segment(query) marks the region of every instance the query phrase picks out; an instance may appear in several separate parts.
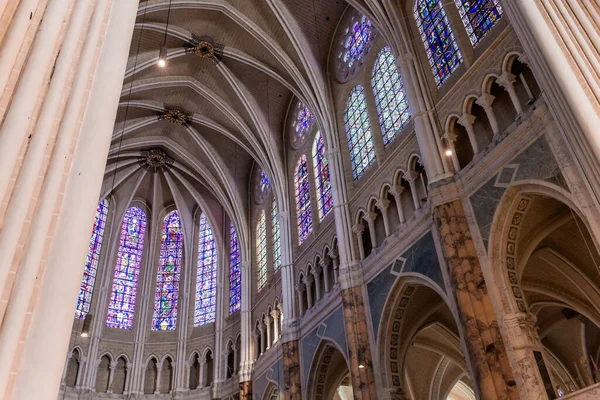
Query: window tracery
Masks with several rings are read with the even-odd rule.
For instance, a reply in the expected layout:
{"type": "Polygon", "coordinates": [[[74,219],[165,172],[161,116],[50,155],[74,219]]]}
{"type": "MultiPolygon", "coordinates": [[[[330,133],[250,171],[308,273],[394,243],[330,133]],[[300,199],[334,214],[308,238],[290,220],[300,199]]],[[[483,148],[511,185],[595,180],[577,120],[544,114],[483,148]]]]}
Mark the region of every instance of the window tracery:
{"type": "Polygon", "coordinates": [[[405,94],[401,76],[396,67],[394,57],[391,51],[390,47],[385,47],[380,52],[376,60],[372,75],[372,84],[380,123],[383,136],[383,140],[385,145],[389,144],[401,131],[404,128],[411,117],[407,98],[405,94]]]}
{"type": "Polygon", "coordinates": [[[311,130],[313,123],[314,118],[311,112],[305,105],[298,101],[298,105],[296,110],[295,117],[292,123],[293,133],[292,131],[291,144],[292,148],[297,149],[301,147],[306,141],[308,135],[311,130]]]}
{"type": "Polygon", "coordinates": [[[259,217],[256,231],[256,244],[257,254],[258,286],[258,290],[262,289],[266,283],[267,279],[267,258],[266,235],[266,215],[264,210],[262,210],[259,217]]]}
{"type": "Polygon", "coordinates": [[[165,217],[163,225],[158,271],[156,282],[154,309],[152,321],[152,329],[164,331],[176,329],[179,286],[181,265],[183,254],[183,230],[179,214],[176,210],[171,212],[165,217]]]}
{"type": "Polygon", "coordinates": [[[296,198],[297,220],[298,228],[299,244],[302,244],[312,231],[313,226],[312,221],[312,214],[310,200],[310,187],[308,175],[308,168],[306,155],[302,155],[297,162],[295,176],[295,192],[296,198]]]}
{"type": "Polygon", "coordinates": [[[107,316],[106,325],[111,328],[126,329],[131,329],[134,316],[140,265],[142,257],[146,224],[146,215],[142,209],[134,206],[128,209],[123,219],[118,252],[107,316]]]}
{"type": "Polygon", "coordinates": [[[263,204],[271,188],[271,184],[267,174],[261,167],[256,178],[255,195],[255,199],[257,204],[263,204]]]}
{"type": "Polygon", "coordinates": [[[455,0],[456,5],[472,45],[475,47],[503,15],[503,10],[499,3],[499,0],[455,0]]]}
{"type": "Polygon", "coordinates": [[[418,0],[415,4],[413,12],[419,30],[428,55],[429,61],[436,80],[437,86],[441,86],[463,61],[462,56],[442,4],[441,0],[418,0]]]}
{"type": "Polygon", "coordinates": [[[314,139],[312,153],[313,159],[315,183],[317,191],[317,196],[319,216],[319,220],[322,221],[328,214],[331,210],[333,206],[333,202],[331,184],[329,166],[325,153],[325,143],[322,133],[318,131],[314,139]]]}
{"type": "Polygon", "coordinates": [[[108,210],[108,200],[104,199],[98,204],[92,230],[86,263],[85,265],[75,314],[77,319],[83,319],[89,311],[91,303],[98,265],[108,210]]]}
{"type": "Polygon", "coordinates": [[[342,33],[338,49],[337,64],[336,69],[338,78],[341,82],[345,82],[355,74],[364,61],[364,57],[370,52],[375,34],[375,30],[371,21],[363,15],[356,11],[350,18],[342,33]]]}
{"type": "Polygon", "coordinates": [[[352,91],[349,97],[345,113],[345,123],[352,165],[354,180],[357,180],[375,160],[375,151],[372,138],[370,123],[367,110],[365,94],[362,86],[358,85],[352,91]]]}
{"type": "Polygon", "coordinates": [[[241,258],[239,244],[235,228],[232,221],[230,224],[230,314],[231,314],[239,310],[241,306],[241,272],[240,268],[241,258]]]}
{"type": "Polygon", "coordinates": [[[217,263],[217,256],[215,246],[215,242],[212,228],[205,213],[202,213],[199,223],[199,233],[198,256],[196,283],[195,311],[194,316],[194,326],[198,326],[210,323],[215,322],[216,302],[216,285],[217,263]]]}

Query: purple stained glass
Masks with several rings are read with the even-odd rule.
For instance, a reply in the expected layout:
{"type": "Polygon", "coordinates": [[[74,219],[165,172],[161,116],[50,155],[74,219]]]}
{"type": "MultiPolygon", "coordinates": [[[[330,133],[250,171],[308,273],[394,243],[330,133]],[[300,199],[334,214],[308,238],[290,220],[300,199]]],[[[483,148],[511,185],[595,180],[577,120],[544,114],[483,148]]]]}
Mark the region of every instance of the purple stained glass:
{"type": "Polygon", "coordinates": [[[281,266],[281,253],[280,232],[280,228],[278,210],[277,204],[275,198],[273,198],[271,212],[272,236],[273,255],[274,269],[276,272],[281,266]]]}
{"type": "Polygon", "coordinates": [[[375,30],[370,20],[364,16],[357,12],[351,19],[343,32],[343,38],[339,45],[338,62],[338,77],[344,81],[356,72],[358,67],[362,65],[366,54],[368,54],[372,46],[372,42],[375,36],[375,30]]]}
{"type": "Polygon", "coordinates": [[[503,15],[503,10],[499,3],[499,0],[455,0],[456,5],[473,47],[475,47],[481,40],[503,15]]]}
{"type": "Polygon", "coordinates": [[[264,170],[261,170],[260,183],[260,187],[261,191],[265,191],[269,188],[270,184],[269,178],[268,177],[264,170]]]}
{"type": "Polygon", "coordinates": [[[328,161],[325,154],[325,143],[322,133],[319,131],[315,137],[314,140],[312,152],[314,168],[315,183],[317,191],[318,208],[320,222],[325,218],[332,209],[333,205],[332,191],[328,161]]]}
{"type": "Polygon", "coordinates": [[[235,227],[231,221],[230,224],[230,314],[231,314],[241,309],[241,271],[240,266],[241,260],[241,256],[239,244],[235,227]]]}
{"type": "Polygon", "coordinates": [[[89,311],[91,303],[98,265],[108,210],[108,201],[105,199],[98,204],[92,230],[86,263],[84,269],[75,315],[79,319],[83,319],[89,311]]]}
{"type": "Polygon", "coordinates": [[[306,138],[312,127],[313,121],[313,116],[310,111],[306,106],[299,102],[298,107],[295,119],[293,123],[294,130],[294,134],[292,136],[292,145],[294,148],[298,148],[305,143],[306,138]]]}
{"type": "Polygon", "coordinates": [[[313,227],[312,220],[312,216],[310,200],[310,187],[308,173],[308,168],[306,156],[302,155],[299,159],[296,166],[295,181],[295,188],[298,228],[299,244],[302,244],[312,231],[313,227]]]}
{"type": "Polygon", "coordinates": [[[429,61],[437,83],[438,87],[442,85],[463,61],[463,59],[444,10],[441,0],[419,0],[415,3],[414,10],[414,14],[421,36],[427,52],[429,61]]]}
{"type": "Polygon", "coordinates": [[[137,288],[143,249],[146,225],[146,215],[143,210],[138,207],[129,207],[123,219],[117,259],[113,278],[113,282],[107,316],[106,325],[111,328],[128,329],[132,328],[136,302],[137,288]]]}
{"type": "Polygon", "coordinates": [[[211,226],[204,212],[200,219],[197,272],[194,323],[196,327],[205,324],[215,322],[216,304],[216,289],[217,257],[213,232],[211,226]]]}
{"type": "Polygon", "coordinates": [[[258,275],[258,290],[262,289],[266,283],[267,279],[267,252],[266,225],[266,215],[264,209],[260,214],[258,221],[256,232],[256,243],[258,275]]]}
{"type": "Polygon", "coordinates": [[[154,309],[152,320],[152,329],[163,331],[176,329],[178,300],[181,266],[183,255],[183,230],[179,214],[176,210],[169,213],[164,220],[162,233],[159,263],[156,282],[154,309]]]}
{"type": "Polygon", "coordinates": [[[380,52],[376,61],[372,76],[372,83],[380,124],[382,131],[384,144],[387,145],[400,133],[411,117],[407,98],[405,95],[401,77],[396,67],[393,55],[389,47],[385,47],[380,52]]]}
{"type": "Polygon", "coordinates": [[[351,92],[345,112],[345,124],[348,140],[354,180],[358,180],[366,170],[375,160],[375,151],[372,139],[370,123],[367,110],[365,94],[362,86],[358,85],[351,92]]]}

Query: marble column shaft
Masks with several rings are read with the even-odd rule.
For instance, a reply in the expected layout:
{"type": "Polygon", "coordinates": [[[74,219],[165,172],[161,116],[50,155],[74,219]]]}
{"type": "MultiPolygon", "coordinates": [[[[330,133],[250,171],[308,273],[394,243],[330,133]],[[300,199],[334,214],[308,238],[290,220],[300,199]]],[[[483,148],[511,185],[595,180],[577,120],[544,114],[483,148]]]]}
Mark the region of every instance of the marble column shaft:
{"type": "Polygon", "coordinates": [[[240,390],[239,395],[239,400],[252,400],[252,381],[243,381],[245,382],[240,382],[239,386],[240,390]]]}
{"type": "Polygon", "coordinates": [[[284,387],[283,391],[285,400],[302,400],[300,366],[299,342],[296,340],[283,343],[283,353],[284,375],[284,387]]]}

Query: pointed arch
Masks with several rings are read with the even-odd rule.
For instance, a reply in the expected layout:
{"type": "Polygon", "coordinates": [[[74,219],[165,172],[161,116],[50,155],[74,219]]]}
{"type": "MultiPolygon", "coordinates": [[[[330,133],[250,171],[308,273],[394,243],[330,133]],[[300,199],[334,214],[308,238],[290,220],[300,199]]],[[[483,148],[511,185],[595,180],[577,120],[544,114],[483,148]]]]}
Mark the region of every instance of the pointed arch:
{"type": "Polygon", "coordinates": [[[256,229],[256,243],[257,265],[258,275],[257,279],[258,283],[258,290],[262,289],[266,283],[267,279],[267,251],[266,228],[266,214],[264,209],[260,213],[256,229]]]}
{"type": "Polygon", "coordinates": [[[175,330],[177,319],[177,309],[179,289],[180,273],[182,263],[183,251],[183,229],[180,216],[177,210],[169,212],[165,218],[163,224],[161,243],[159,263],[156,281],[154,311],[152,321],[152,330],[175,330]]]}
{"type": "Polygon", "coordinates": [[[241,309],[241,273],[240,269],[241,257],[240,249],[236,231],[234,224],[230,221],[230,314],[231,314],[241,309]]]}
{"type": "Polygon", "coordinates": [[[318,131],[315,136],[312,148],[312,155],[313,159],[315,184],[317,191],[317,199],[319,216],[319,220],[322,221],[329,213],[333,207],[333,201],[329,165],[325,152],[325,143],[321,131],[318,131]]]}
{"type": "Polygon", "coordinates": [[[483,38],[499,20],[503,14],[503,10],[498,0],[482,0],[476,1],[454,0],[473,47],[476,47],[483,38]]]}
{"type": "Polygon", "coordinates": [[[362,175],[375,160],[375,151],[373,143],[364,90],[361,85],[357,85],[350,94],[345,112],[345,124],[349,147],[354,180],[358,180],[362,175]]]}
{"type": "Polygon", "coordinates": [[[431,67],[438,87],[442,85],[463,61],[462,55],[460,51],[444,9],[441,0],[417,0],[414,6],[413,13],[426,50],[431,67]]]}
{"type": "Polygon", "coordinates": [[[294,178],[295,182],[295,186],[296,206],[299,244],[302,244],[310,234],[313,228],[312,218],[310,188],[308,177],[308,167],[306,155],[302,155],[297,161],[294,178]]]}
{"type": "Polygon", "coordinates": [[[113,278],[113,282],[106,322],[107,327],[122,329],[132,329],[137,293],[137,287],[143,250],[146,227],[146,214],[141,208],[133,206],[126,211],[123,219],[117,259],[113,278]]]}
{"type": "Polygon", "coordinates": [[[92,230],[86,263],[84,269],[75,315],[79,319],[83,319],[89,311],[91,303],[98,265],[104,233],[109,204],[106,198],[98,204],[92,230]]]}
{"type": "Polygon", "coordinates": [[[217,255],[215,247],[215,241],[211,225],[205,213],[202,213],[199,222],[199,233],[198,254],[196,284],[195,308],[194,317],[194,326],[198,326],[214,322],[216,315],[216,286],[217,264],[217,255]]]}
{"type": "Polygon", "coordinates": [[[372,85],[382,132],[384,145],[389,144],[401,131],[406,125],[411,117],[407,98],[405,94],[402,79],[395,64],[395,60],[390,47],[388,46],[382,49],[378,55],[372,73],[372,85]]]}

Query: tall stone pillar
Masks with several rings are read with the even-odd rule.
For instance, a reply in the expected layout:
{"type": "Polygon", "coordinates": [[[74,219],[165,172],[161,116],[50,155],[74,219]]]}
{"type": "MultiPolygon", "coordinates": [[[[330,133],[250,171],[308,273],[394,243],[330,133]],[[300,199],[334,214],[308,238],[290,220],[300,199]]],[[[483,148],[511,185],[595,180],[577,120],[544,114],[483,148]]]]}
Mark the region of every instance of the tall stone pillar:
{"type": "Polygon", "coordinates": [[[505,346],[500,333],[497,320],[483,276],[481,267],[468,225],[464,210],[460,199],[434,207],[434,217],[440,236],[441,244],[461,322],[463,326],[468,359],[473,373],[480,398],[485,400],[512,399],[519,399],[514,376],[510,367],[505,346]]]}
{"type": "Polygon", "coordinates": [[[370,345],[369,341],[365,307],[362,290],[362,286],[354,286],[354,287],[342,290],[341,293],[343,304],[343,310],[347,344],[349,352],[350,371],[354,395],[355,400],[376,400],[377,396],[370,345]]]}
{"type": "Polygon", "coordinates": [[[284,400],[302,400],[301,386],[300,365],[299,341],[296,340],[283,343],[284,384],[284,400]]]}

